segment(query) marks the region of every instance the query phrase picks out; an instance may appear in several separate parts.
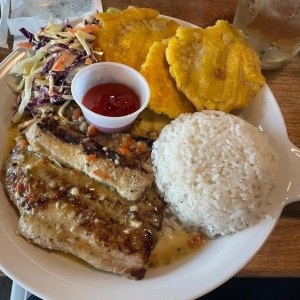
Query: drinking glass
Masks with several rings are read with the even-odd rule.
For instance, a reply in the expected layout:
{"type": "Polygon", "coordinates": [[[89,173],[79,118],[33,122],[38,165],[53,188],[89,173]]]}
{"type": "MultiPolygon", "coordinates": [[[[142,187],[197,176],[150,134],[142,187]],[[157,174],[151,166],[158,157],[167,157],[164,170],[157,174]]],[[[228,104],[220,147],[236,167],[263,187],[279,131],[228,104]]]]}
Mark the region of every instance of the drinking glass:
{"type": "Polygon", "coordinates": [[[233,26],[242,30],[246,40],[256,51],[260,57],[262,64],[262,68],[271,69],[279,67],[290,61],[300,51],[300,0],[239,0],[233,23],[233,26]]]}
{"type": "Polygon", "coordinates": [[[77,17],[82,15],[90,11],[91,5],[91,0],[78,1],[72,0],[21,0],[16,4],[16,8],[12,11],[11,16],[13,18],[22,16],[23,17],[38,16],[42,18],[47,18],[52,17],[60,19],[64,19],[77,17]]]}

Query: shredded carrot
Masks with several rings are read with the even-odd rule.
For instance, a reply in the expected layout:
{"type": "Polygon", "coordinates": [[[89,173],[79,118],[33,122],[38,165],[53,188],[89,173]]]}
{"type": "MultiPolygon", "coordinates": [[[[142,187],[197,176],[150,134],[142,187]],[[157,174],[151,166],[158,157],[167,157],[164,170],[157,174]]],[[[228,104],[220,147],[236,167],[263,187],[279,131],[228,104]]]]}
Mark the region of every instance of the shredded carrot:
{"type": "Polygon", "coordinates": [[[73,113],[72,116],[72,120],[77,120],[83,115],[81,110],[80,108],[76,108],[73,113]]]}
{"type": "Polygon", "coordinates": [[[76,55],[71,53],[70,51],[66,50],[66,52],[65,50],[54,64],[52,68],[52,71],[61,71],[65,69],[71,65],[74,61],[76,57],[76,55]]]}
{"type": "Polygon", "coordinates": [[[97,31],[100,27],[100,26],[96,24],[93,24],[89,25],[84,26],[86,27],[78,28],[72,28],[68,29],[68,32],[74,37],[76,32],[80,31],[89,33],[93,33],[97,31]]]}
{"type": "Polygon", "coordinates": [[[49,78],[49,95],[52,97],[54,94],[54,80],[52,75],[50,75],[49,78]]]}
{"type": "Polygon", "coordinates": [[[86,66],[87,65],[92,64],[92,59],[89,57],[87,57],[85,61],[86,66]]]}
{"type": "Polygon", "coordinates": [[[28,42],[21,42],[16,45],[19,47],[25,49],[32,49],[32,44],[28,42]]]}

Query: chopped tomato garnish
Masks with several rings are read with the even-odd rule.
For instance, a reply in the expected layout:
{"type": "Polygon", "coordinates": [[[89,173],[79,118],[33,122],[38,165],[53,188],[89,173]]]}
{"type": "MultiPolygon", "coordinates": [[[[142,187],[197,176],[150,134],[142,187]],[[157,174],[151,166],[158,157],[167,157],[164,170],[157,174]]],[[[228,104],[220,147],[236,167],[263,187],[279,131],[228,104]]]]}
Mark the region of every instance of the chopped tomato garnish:
{"type": "Polygon", "coordinates": [[[87,136],[95,136],[99,134],[99,133],[98,129],[94,126],[93,125],[89,125],[87,131],[87,136]]]}
{"type": "Polygon", "coordinates": [[[91,155],[88,155],[86,160],[88,161],[86,162],[91,162],[95,160],[96,159],[96,155],[94,154],[89,154],[91,155]]]}
{"type": "Polygon", "coordinates": [[[132,156],[132,152],[126,147],[125,146],[121,146],[118,148],[118,152],[123,155],[128,157],[132,156]]]}
{"type": "Polygon", "coordinates": [[[16,190],[19,192],[23,192],[24,190],[24,185],[22,183],[18,183],[16,186],[16,190]]]}
{"type": "Polygon", "coordinates": [[[97,169],[93,171],[92,170],[93,175],[94,175],[103,179],[108,179],[110,177],[108,173],[104,172],[100,171],[102,170],[97,169]]]}
{"type": "Polygon", "coordinates": [[[21,140],[19,143],[20,148],[22,149],[26,148],[29,144],[29,142],[28,141],[24,139],[25,140],[21,140]]]}

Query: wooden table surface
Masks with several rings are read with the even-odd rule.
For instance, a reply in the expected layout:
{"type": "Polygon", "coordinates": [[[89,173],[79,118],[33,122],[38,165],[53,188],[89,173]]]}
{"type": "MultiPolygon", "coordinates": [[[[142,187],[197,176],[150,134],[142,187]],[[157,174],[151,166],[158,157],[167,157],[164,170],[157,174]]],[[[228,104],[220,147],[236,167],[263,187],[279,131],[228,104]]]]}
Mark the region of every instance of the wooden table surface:
{"type": "MultiPolygon", "coordinates": [[[[274,230],[267,241],[261,249],[255,256],[236,276],[261,277],[267,276],[278,277],[300,277],[300,202],[286,206],[274,230]]],[[[203,26],[213,25],[217,19],[225,19],[232,22],[236,6],[237,0],[220,1],[216,0],[163,0],[134,1],[120,0],[102,0],[104,11],[109,7],[126,8],[129,4],[141,7],[149,7],[157,9],[162,14],[178,18],[195,24],[199,26],[203,26]]],[[[300,54],[291,61],[291,62],[281,69],[269,71],[263,71],[269,86],[273,92],[278,102],[285,120],[290,140],[296,146],[300,149],[300,54]]],[[[9,41],[10,49],[6,49],[0,48],[0,61],[11,52],[12,39],[10,37],[9,41]]]]}

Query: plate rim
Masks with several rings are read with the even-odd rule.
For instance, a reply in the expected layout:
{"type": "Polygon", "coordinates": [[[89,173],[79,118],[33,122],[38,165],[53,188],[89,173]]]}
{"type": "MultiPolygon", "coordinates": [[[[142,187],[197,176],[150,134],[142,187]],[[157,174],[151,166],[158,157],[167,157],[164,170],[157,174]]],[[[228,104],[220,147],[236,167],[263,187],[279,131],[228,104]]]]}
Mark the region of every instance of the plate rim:
{"type": "MultiPolygon", "coordinates": [[[[243,268],[246,263],[250,261],[252,257],[256,254],[268,237],[273,230],[279,218],[276,218],[267,229],[264,235],[264,237],[247,258],[242,264],[231,270],[231,272],[226,277],[221,276],[216,283],[205,290],[205,293],[199,293],[195,291],[187,291],[183,293],[178,292],[178,293],[170,295],[163,294],[163,298],[160,297],[160,294],[152,294],[151,297],[152,299],[157,296],[157,299],[166,299],[166,296],[171,299],[182,299],[182,297],[189,298],[202,296],[207,293],[219,286],[237,273],[241,269],[243,268]]],[[[27,275],[18,269],[16,272],[9,270],[17,268],[15,267],[11,268],[7,267],[2,263],[2,259],[0,259],[0,266],[4,273],[5,273],[19,284],[41,298],[44,297],[48,297],[52,298],[53,294],[49,293],[45,290],[40,285],[40,289],[33,288],[27,275]],[[19,278],[24,276],[27,277],[27,280],[20,281],[19,278]],[[14,275],[19,272],[23,273],[20,275],[14,275]]],[[[0,64],[0,79],[4,78],[3,77],[3,68],[7,65],[20,54],[21,49],[17,49],[9,54],[0,64]]],[[[264,89],[272,98],[273,104],[277,105],[276,109],[280,110],[277,102],[272,92],[266,84],[264,89]]],[[[188,22],[177,19],[171,17],[163,16],[184,24],[189,26],[196,27],[197,26],[188,22]]],[[[0,240],[2,240],[1,236],[6,233],[0,220],[0,240]]],[[[145,278],[137,283],[147,282],[151,282],[154,278],[145,278]]],[[[76,288],[76,284],[73,284],[73,294],[71,290],[70,290],[76,300],[78,296],[76,293],[74,295],[74,289],[78,292],[76,288]]],[[[36,265],[35,269],[39,270],[38,274],[43,275],[41,266],[36,265]]],[[[282,114],[280,113],[284,126],[283,130],[287,131],[282,114]]],[[[32,261],[27,257],[28,261],[24,262],[31,265],[32,261]]],[[[116,291],[117,294],[114,293],[117,299],[120,295],[118,291],[116,291]]],[[[42,277],[35,283],[43,282],[42,277]]],[[[11,241],[13,243],[12,237],[7,236],[11,241]]],[[[16,248],[19,253],[21,249],[16,248]]],[[[221,275],[216,274],[216,278],[221,275]]],[[[131,296],[132,299],[136,299],[132,295],[131,296]]],[[[3,190],[2,183],[0,188],[3,190]]],[[[138,297],[139,299],[141,295],[139,293],[138,297]]],[[[0,85],[4,84],[0,81],[0,85]]],[[[284,205],[282,202],[282,209],[284,205]]],[[[143,298],[148,299],[147,296],[143,298]]],[[[108,276],[114,276],[113,274],[108,276]]],[[[92,292],[95,289],[91,289],[92,292]]],[[[280,210],[279,216],[281,212],[280,210]]],[[[9,252],[9,248],[7,251],[9,252]]]]}

